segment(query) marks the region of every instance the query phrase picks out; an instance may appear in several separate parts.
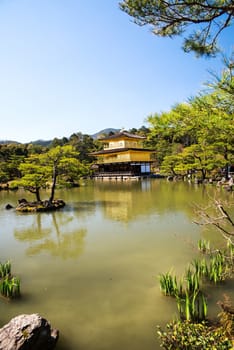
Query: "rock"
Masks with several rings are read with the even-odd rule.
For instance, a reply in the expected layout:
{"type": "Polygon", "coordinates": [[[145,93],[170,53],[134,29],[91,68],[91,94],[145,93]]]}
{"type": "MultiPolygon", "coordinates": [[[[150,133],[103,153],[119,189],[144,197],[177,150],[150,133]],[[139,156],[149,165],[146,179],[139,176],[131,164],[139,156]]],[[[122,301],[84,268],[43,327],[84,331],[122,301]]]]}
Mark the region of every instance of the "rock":
{"type": "Polygon", "coordinates": [[[58,339],[59,335],[58,330],[52,329],[49,322],[38,314],[25,314],[14,317],[10,322],[0,329],[0,350],[49,350],[54,349],[58,339]]]}
{"type": "Polygon", "coordinates": [[[26,199],[24,198],[20,199],[18,201],[19,204],[27,204],[28,203],[26,199]]]}
{"type": "Polygon", "coordinates": [[[173,181],[173,176],[168,176],[167,179],[169,181],[173,181]]]}
{"type": "Polygon", "coordinates": [[[6,210],[9,210],[13,208],[14,207],[10,204],[7,204],[5,207],[6,210]]]}
{"type": "Polygon", "coordinates": [[[1,184],[0,186],[0,190],[9,190],[9,184],[7,183],[5,184],[1,184]]]}

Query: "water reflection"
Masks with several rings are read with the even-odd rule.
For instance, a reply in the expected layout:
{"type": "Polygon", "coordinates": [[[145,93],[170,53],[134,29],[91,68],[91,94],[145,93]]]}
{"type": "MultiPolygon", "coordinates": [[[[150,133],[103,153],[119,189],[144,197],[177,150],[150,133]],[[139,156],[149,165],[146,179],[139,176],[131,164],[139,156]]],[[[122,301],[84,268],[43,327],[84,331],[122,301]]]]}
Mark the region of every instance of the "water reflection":
{"type": "MultiPolygon", "coordinates": [[[[84,249],[86,232],[87,230],[83,228],[77,229],[73,228],[73,231],[67,232],[68,225],[74,219],[70,216],[66,217],[66,215],[60,216],[56,213],[44,214],[38,213],[33,216],[34,220],[28,227],[14,230],[14,235],[16,239],[22,242],[29,242],[29,246],[26,250],[26,255],[36,255],[46,251],[53,256],[58,256],[64,259],[71,258],[77,258],[83,253],[84,249]],[[58,217],[60,218],[58,223],[58,217]]],[[[73,227],[75,226],[72,222],[73,227]]]]}
{"type": "Polygon", "coordinates": [[[149,180],[142,181],[110,182],[95,182],[89,183],[81,188],[74,189],[70,191],[61,191],[60,196],[69,204],[64,208],[64,212],[71,212],[79,218],[84,218],[94,214],[98,208],[103,212],[106,218],[117,221],[131,222],[140,217],[153,214],[164,215],[170,213],[174,214],[176,212],[186,214],[192,222],[194,215],[194,204],[199,203],[203,200],[207,201],[207,198],[216,196],[217,189],[213,186],[196,186],[192,185],[187,182],[166,182],[166,180],[149,180]]]}
{"type": "MultiPolygon", "coordinates": [[[[93,182],[79,188],[68,190],[57,190],[56,197],[64,199],[67,204],[63,210],[53,213],[19,215],[13,211],[4,210],[5,203],[16,203],[18,198],[25,195],[17,193],[9,193],[9,199],[0,192],[0,256],[4,259],[12,258],[15,267],[14,271],[22,280],[22,298],[19,302],[10,304],[1,304],[1,322],[5,323],[16,314],[38,312],[50,320],[51,324],[60,330],[61,337],[57,346],[58,350],[103,350],[107,349],[156,350],[160,349],[156,336],[156,324],[163,325],[177,315],[176,303],[162,296],[160,292],[157,275],[173,269],[178,276],[183,274],[186,266],[197,256],[197,240],[205,235],[213,240],[217,239],[214,231],[207,227],[205,233],[201,227],[191,223],[194,219],[194,203],[206,207],[210,198],[214,198],[216,189],[212,186],[194,186],[187,183],[169,183],[165,181],[152,180],[148,181],[115,183],[93,182]]],[[[232,194],[220,191],[223,198],[232,194]]],[[[229,284],[230,294],[234,284],[229,284]]],[[[214,296],[214,307],[217,302],[214,296]]]]}
{"type": "MultiPolygon", "coordinates": [[[[191,202],[191,198],[188,196],[185,197],[178,184],[174,184],[157,181],[153,181],[145,180],[146,181],[124,183],[120,184],[116,183],[103,183],[95,185],[95,198],[102,198],[103,204],[103,210],[106,217],[112,220],[127,222],[133,221],[139,217],[146,216],[153,214],[164,215],[170,212],[174,214],[176,209],[177,212],[184,212],[191,217],[192,211],[191,202]]],[[[192,188],[191,191],[194,196],[194,191],[192,188]]]]}

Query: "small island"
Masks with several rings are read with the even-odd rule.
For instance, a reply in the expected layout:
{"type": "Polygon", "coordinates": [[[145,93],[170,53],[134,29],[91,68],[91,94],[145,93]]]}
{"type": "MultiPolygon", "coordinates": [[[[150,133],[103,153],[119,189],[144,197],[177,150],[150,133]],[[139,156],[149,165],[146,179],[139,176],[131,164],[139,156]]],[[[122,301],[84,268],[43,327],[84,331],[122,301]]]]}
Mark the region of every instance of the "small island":
{"type": "Polygon", "coordinates": [[[37,201],[29,202],[25,199],[21,199],[20,201],[19,199],[19,203],[16,208],[16,211],[21,212],[45,212],[57,210],[62,208],[66,205],[64,201],[60,199],[53,200],[52,202],[51,202],[47,200],[41,201],[37,201]]]}
{"type": "MultiPolygon", "coordinates": [[[[82,174],[80,162],[77,158],[77,153],[71,145],[65,145],[63,146],[57,146],[43,153],[29,156],[26,161],[20,164],[19,169],[22,175],[21,177],[11,183],[11,186],[21,187],[26,191],[34,194],[37,200],[33,201],[29,201],[24,198],[18,200],[18,204],[15,208],[17,212],[41,212],[54,211],[62,208],[65,206],[65,202],[61,199],[54,199],[58,176],[66,184],[74,184],[82,174]],[[49,189],[49,198],[41,201],[41,189],[49,189]]],[[[6,205],[6,209],[10,209],[14,207],[10,204],[6,205]]]]}

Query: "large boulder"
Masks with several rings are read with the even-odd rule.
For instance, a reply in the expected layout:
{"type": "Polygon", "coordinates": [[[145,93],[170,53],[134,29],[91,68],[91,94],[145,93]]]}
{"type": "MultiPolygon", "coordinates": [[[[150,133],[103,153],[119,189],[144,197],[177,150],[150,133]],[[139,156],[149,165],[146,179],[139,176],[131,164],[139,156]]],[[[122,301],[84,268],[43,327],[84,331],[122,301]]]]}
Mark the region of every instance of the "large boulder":
{"type": "Polygon", "coordinates": [[[59,336],[58,330],[52,329],[49,322],[38,314],[24,314],[14,317],[10,322],[0,329],[0,350],[49,350],[54,349],[59,336]]]}

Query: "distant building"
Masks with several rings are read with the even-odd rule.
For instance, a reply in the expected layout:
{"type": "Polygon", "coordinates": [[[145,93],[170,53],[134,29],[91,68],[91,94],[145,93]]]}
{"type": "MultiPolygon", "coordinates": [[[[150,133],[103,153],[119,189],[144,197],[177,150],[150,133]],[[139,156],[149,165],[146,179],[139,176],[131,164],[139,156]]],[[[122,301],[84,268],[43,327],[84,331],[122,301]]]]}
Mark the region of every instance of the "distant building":
{"type": "Polygon", "coordinates": [[[98,160],[94,166],[95,171],[93,176],[98,179],[118,179],[120,180],[133,178],[137,179],[151,175],[151,165],[153,161],[152,156],[153,151],[149,149],[143,148],[143,142],[146,138],[142,136],[131,134],[125,131],[120,131],[119,133],[100,139],[103,144],[103,150],[91,153],[98,160]]]}

